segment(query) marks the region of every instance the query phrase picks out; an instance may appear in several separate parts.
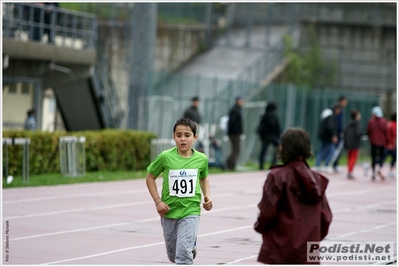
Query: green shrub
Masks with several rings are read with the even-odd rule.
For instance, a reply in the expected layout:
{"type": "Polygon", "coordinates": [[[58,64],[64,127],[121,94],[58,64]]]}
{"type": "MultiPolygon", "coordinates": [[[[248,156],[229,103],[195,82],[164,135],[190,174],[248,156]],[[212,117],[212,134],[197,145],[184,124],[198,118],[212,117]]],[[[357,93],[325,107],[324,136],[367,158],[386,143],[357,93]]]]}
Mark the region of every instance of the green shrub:
{"type": "MultiPolygon", "coordinates": [[[[57,132],[53,133],[47,132],[17,131],[3,131],[3,138],[30,138],[29,156],[30,172],[31,175],[60,172],[59,138],[62,136],[86,136],[85,146],[86,164],[86,171],[120,171],[143,170],[150,164],[150,149],[151,139],[156,138],[156,135],[152,133],[129,130],[115,130],[107,129],[99,131],[65,132],[57,132]]],[[[16,176],[22,174],[22,146],[18,145],[8,145],[9,174],[16,176]]],[[[3,146],[3,171],[5,168],[4,164],[5,158],[5,151],[3,146]]]]}

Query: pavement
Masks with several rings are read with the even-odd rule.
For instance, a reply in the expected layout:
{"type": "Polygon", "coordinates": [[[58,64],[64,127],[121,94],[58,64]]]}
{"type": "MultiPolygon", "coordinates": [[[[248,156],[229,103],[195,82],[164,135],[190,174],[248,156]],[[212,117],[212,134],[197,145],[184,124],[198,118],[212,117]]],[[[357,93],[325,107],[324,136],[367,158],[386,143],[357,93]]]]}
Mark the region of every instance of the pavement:
{"type": "MultiPolygon", "coordinates": [[[[123,181],[87,183],[83,184],[2,189],[2,265],[117,265],[171,265],[167,258],[159,218],[145,184],[145,179],[123,181]]],[[[261,236],[252,229],[258,213],[257,205],[260,200],[266,175],[266,171],[232,172],[210,175],[211,195],[214,205],[211,211],[202,211],[197,243],[197,255],[194,265],[259,265],[257,257],[261,244],[261,236]]],[[[356,165],[354,174],[357,179],[347,180],[345,172],[334,174],[326,174],[330,181],[327,191],[327,196],[334,218],[324,242],[393,242],[396,255],[397,247],[397,177],[381,180],[371,181],[369,172],[366,177],[362,166],[356,165]]],[[[354,265],[375,264],[382,261],[368,260],[348,263],[334,262],[322,262],[323,265],[354,265]]],[[[160,191],[162,179],[158,178],[157,184],[160,191]]],[[[387,166],[383,172],[388,173],[387,166]]]]}

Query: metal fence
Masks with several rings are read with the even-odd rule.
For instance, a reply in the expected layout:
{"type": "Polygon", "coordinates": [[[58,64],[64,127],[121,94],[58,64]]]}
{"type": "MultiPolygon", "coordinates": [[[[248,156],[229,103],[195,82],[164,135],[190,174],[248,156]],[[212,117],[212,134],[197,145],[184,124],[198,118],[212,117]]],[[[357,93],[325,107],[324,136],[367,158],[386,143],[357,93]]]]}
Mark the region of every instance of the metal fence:
{"type": "Polygon", "coordinates": [[[197,95],[201,98],[199,108],[202,118],[200,133],[200,140],[207,140],[208,136],[201,136],[201,131],[212,134],[222,141],[223,155],[225,159],[230,151],[230,144],[223,131],[219,126],[220,117],[227,115],[234,102],[235,95],[243,95],[246,99],[243,108],[245,138],[242,142],[242,150],[239,160],[240,164],[257,161],[260,145],[260,141],[255,131],[258,122],[265,109],[267,102],[274,101],[278,107],[278,113],[283,129],[291,127],[302,127],[310,133],[314,153],[318,150],[319,144],[317,137],[319,122],[319,116],[322,110],[336,102],[340,95],[344,95],[350,100],[344,111],[345,122],[349,121],[350,111],[356,107],[362,114],[362,126],[365,131],[367,121],[370,116],[370,111],[373,106],[380,104],[383,95],[373,92],[366,92],[360,93],[333,89],[313,89],[296,87],[292,85],[285,85],[271,84],[263,87],[247,84],[243,81],[236,81],[185,75],[180,75],[173,84],[173,91],[166,88],[158,88],[157,94],[153,94],[142,100],[147,102],[148,110],[142,110],[143,118],[146,122],[146,130],[154,132],[161,138],[171,139],[174,122],[182,116],[185,109],[190,106],[193,95],[197,95]],[[256,91],[252,88],[261,88],[256,91]]]}
{"type": "Polygon", "coordinates": [[[3,38],[13,38],[19,41],[31,41],[53,43],[58,46],[79,49],[94,49],[96,45],[97,33],[97,25],[96,16],[92,14],[68,10],[47,5],[39,5],[35,3],[17,3],[2,3],[3,7],[3,38]]]}
{"type": "Polygon", "coordinates": [[[74,136],[64,136],[59,138],[60,167],[60,171],[63,176],[72,177],[83,176],[85,175],[86,167],[85,144],[85,136],[78,137],[74,136]]]}

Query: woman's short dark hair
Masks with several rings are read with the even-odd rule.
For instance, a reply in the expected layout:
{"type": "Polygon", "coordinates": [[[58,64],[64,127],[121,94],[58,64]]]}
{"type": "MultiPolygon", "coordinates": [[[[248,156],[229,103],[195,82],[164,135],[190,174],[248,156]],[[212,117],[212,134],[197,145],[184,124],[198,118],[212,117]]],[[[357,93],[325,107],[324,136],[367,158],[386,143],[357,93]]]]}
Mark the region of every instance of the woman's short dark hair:
{"type": "Polygon", "coordinates": [[[173,133],[175,133],[176,127],[181,125],[183,126],[187,126],[192,130],[194,137],[196,134],[197,126],[195,122],[187,118],[181,118],[177,120],[173,128],[173,133]]]}
{"type": "Polygon", "coordinates": [[[307,160],[313,156],[311,149],[311,142],[309,133],[305,130],[301,128],[290,128],[285,131],[281,136],[280,143],[282,148],[279,154],[280,158],[283,163],[287,163],[296,160],[300,159],[307,160]]]}

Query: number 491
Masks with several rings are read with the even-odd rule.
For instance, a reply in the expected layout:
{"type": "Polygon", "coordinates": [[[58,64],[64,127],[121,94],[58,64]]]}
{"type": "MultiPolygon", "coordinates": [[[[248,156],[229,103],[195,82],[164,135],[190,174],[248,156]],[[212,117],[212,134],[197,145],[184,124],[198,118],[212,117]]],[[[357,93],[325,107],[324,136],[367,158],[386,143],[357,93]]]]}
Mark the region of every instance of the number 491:
{"type": "Polygon", "coordinates": [[[175,191],[176,194],[184,194],[192,194],[193,192],[193,181],[194,180],[190,179],[187,184],[187,180],[183,179],[179,180],[175,180],[172,187],[173,191],[175,191]]]}

